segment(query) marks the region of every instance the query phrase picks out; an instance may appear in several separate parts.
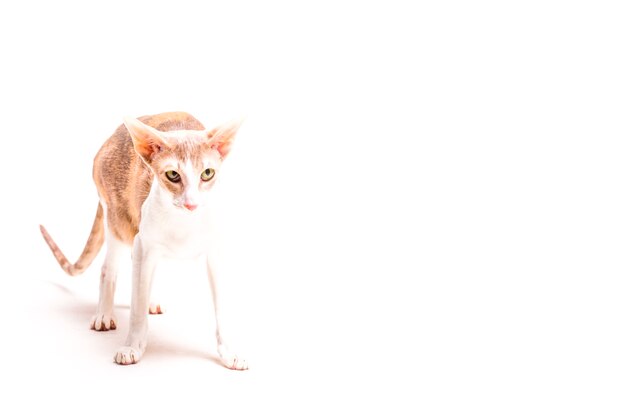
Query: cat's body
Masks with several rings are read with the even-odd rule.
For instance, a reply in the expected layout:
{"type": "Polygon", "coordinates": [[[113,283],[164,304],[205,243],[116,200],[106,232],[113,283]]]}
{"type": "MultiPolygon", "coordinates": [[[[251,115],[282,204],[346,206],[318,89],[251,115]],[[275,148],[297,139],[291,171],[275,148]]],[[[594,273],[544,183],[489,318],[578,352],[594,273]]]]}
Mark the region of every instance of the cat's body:
{"type": "Polygon", "coordinates": [[[42,234],[62,267],[69,275],[76,275],[85,270],[93,260],[106,239],[107,254],[102,268],[99,305],[90,325],[95,330],[107,330],[116,328],[113,306],[118,260],[132,245],[133,265],[133,288],[129,336],[125,345],[117,352],[115,359],[118,364],[136,363],[145,351],[147,335],[147,314],[160,312],[160,306],[148,304],[155,266],[162,257],[185,258],[205,257],[213,291],[216,316],[218,350],[225,366],[234,369],[247,369],[247,363],[230,353],[223,340],[219,324],[219,313],[213,268],[215,261],[211,244],[211,227],[209,215],[210,191],[239,125],[234,122],[206,132],[200,122],[187,113],[177,112],[126,120],[104,144],[94,159],[93,177],[100,197],[100,202],[89,239],[78,261],[72,265],[64,256],[45,229],[41,228],[42,234]]]}

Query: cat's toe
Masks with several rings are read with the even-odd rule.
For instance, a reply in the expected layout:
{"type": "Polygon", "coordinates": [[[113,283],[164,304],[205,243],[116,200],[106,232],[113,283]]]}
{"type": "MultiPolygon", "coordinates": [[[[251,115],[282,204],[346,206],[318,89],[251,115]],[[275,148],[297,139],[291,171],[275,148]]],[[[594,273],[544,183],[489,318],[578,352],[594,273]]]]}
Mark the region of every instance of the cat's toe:
{"type": "Polygon", "coordinates": [[[153,303],[151,302],[149,306],[149,313],[152,314],[161,314],[165,313],[165,309],[161,304],[157,303],[153,303]]]}
{"type": "Polygon", "coordinates": [[[109,314],[101,314],[99,313],[92,317],[90,324],[90,329],[97,331],[102,331],[115,330],[117,326],[116,323],[116,319],[113,315],[109,314]]]}
{"type": "Polygon", "coordinates": [[[117,364],[124,365],[136,364],[141,358],[141,354],[139,350],[129,346],[122,346],[116,353],[114,359],[117,364]]]}
{"type": "Polygon", "coordinates": [[[220,359],[223,365],[227,368],[234,370],[248,370],[248,361],[236,355],[231,352],[227,348],[223,346],[219,346],[218,351],[220,355],[220,359]]]}
{"type": "Polygon", "coordinates": [[[234,355],[233,356],[227,357],[222,357],[221,360],[224,366],[230,369],[235,370],[248,370],[248,364],[246,360],[238,357],[239,356],[234,355]]]}

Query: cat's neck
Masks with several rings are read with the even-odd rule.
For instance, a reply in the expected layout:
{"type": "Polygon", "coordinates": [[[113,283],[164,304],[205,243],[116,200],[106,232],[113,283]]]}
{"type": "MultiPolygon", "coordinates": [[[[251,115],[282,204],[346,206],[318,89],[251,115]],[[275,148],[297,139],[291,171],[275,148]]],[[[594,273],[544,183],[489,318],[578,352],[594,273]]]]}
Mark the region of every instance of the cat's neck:
{"type": "Polygon", "coordinates": [[[142,219],[138,230],[144,244],[154,244],[163,249],[166,256],[179,257],[194,257],[203,252],[207,247],[211,229],[210,214],[207,207],[199,207],[193,212],[174,206],[164,190],[153,184],[151,190],[142,207],[142,219]]]}

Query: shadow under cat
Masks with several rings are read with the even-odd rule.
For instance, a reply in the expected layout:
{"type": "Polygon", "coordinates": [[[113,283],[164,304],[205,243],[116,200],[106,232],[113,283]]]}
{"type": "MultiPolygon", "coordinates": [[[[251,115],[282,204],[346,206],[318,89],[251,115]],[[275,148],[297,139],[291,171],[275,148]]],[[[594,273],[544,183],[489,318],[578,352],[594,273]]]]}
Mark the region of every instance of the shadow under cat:
{"type": "MultiPolygon", "coordinates": [[[[48,307],[48,312],[62,317],[58,317],[67,323],[68,331],[84,332],[84,338],[85,342],[97,340],[97,351],[94,351],[94,356],[99,356],[103,354],[110,354],[125,336],[126,328],[128,330],[130,305],[126,304],[115,305],[115,311],[117,318],[117,329],[99,333],[89,329],[89,321],[93,314],[96,305],[95,301],[85,299],[64,285],[53,281],[43,280],[42,282],[50,286],[60,297],[56,298],[48,307]]],[[[151,344],[147,351],[146,363],[149,363],[151,358],[161,361],[167,358],[173,361],[178,357],[198,358],[204,361],[209,360],[221,367],[221,362],[217,353],[208,348],[210,345],[208,339],[206,351],[182,343],[178,343],[171,338],[159,336],[159,327],[163,327],[162,321],[166,320],[165,315],[150,315],[151,326],[156,330],[151,337],[151,344]]],[[[76,348],[73,344],[67,348],[76,348]]],[[[114,361],[112,356],[111,362],[113,366],[114,361]]]]}

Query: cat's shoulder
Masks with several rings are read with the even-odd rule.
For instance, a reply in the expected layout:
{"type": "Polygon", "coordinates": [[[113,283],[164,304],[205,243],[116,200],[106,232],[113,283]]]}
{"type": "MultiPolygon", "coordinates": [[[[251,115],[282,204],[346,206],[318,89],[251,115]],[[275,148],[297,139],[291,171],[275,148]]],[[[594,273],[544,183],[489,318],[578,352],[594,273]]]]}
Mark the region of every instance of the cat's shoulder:
{"type": "Polygon", "coordinates": [[[187,130],[203,130],[205,129],[201,122],[189,113],[181,111],[175,111],[173,112],[167,112],[139,117],[138,120],[160,131],[187,130]]]}

